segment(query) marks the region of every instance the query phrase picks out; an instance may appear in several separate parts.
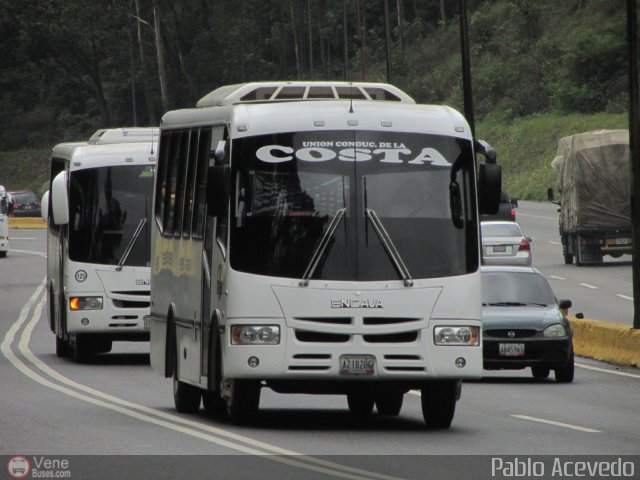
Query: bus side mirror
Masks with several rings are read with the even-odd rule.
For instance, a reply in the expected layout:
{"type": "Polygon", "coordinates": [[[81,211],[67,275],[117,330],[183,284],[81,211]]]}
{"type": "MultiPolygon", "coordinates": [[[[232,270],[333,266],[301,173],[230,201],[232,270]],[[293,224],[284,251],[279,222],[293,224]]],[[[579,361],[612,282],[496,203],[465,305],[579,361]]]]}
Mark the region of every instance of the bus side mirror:
{"type": "Polygon", "coordinates": [[[495,163],[482,163],[479,168],[478,185],[478,190],[479,210],[480,214],[496,214],[499,208],[502,184],[501,179],[501,166],[495,163]]]}
{"type": "Polygon", "coordinates": [[[207,196],[207,201],[208,215],[219,217],[225,217],[227,214],[229,193],[228,189],[229,165],[213,165],[208,167],[207,196]]]}
{"type": "Polygon", "coordinates": [[[65,225],[69,223],[69,206],[67,185],[68,183],[68,175],[67,171],[62,171],[56,175],[51,184],[51,189],[49,194],[51,198],[51,212],[53,216],[53,223],[56,225],[65,225]]]}
{"type": "Polygon", "coordinates": [[[41,201],[41,217],[43,221],[48,222],[49,199],[49,191],[47,190],[43,195],[41,201]]]}

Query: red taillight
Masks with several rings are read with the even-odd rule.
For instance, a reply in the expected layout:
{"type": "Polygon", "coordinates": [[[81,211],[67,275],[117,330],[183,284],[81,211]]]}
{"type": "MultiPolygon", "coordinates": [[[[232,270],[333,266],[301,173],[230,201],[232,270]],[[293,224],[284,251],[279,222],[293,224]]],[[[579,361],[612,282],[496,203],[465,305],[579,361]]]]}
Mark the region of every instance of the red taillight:
{"type": "Polygon", "coordinates": [[[527,241],[528,240],[523,238],[521,241],[518,251],[530,251],[530,243],[527,241]]]}
{"type": "Polygon", "coordinates": [[[514,222],[516,219],[516,213],[515,209],[512,208],[511,211],[511,218],[514,222]]]}

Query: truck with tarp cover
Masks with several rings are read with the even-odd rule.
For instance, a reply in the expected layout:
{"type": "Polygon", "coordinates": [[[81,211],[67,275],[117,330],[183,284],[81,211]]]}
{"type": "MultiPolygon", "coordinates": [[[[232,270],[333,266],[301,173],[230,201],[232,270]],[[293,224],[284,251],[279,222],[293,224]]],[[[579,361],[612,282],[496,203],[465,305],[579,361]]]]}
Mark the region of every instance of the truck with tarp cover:
{"type": "MultiPolygon", "coordinates": [[[[629,138],[628,130],[598,130],[560,138],[556,155],[551,164],[557,176],[558,201],[559,209],[559,231],[563,249],[564,264],[572,264],[575,257],[576,265],[601,263],[605,254],[617,258],[632,253],[630,192],[631,186],[629,138]]],[[[553,189],[548,189],[549,200],[554,201],[553,189]]]]}

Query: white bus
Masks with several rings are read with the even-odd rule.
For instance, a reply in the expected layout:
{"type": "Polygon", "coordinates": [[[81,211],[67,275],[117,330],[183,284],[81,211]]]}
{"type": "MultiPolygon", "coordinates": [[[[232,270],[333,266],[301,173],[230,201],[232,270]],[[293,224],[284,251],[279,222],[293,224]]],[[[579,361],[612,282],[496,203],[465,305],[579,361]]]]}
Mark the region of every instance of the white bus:
{"type": "Polygon", "coordinates": [[[9,223],[8,216],[7,195],[4,186],[0,185],[0,258],[6,257],[9,250],[9,223]]]}
{"type": "Polygon", "coordinates": [[[278,82],[235,85],[219,88],[200,100],[195,108],[167,112],[162,119],[152,229],[151,318],[151,364],[172,381],[176,410],[194,413],[202,403],[210,413],[225,409],[232,422],[248,422],[258,411],[261,388],[268,387],[279,393],[346,394],[348,407],[355,416],[368,416],[375,407],[380,415],[398,415],[407,391],[421,389],[423,417],[429,427],[447,428],[452,421],[463,378],[480,378],[482,367],[478,185],[482,211],[495,211],[500,193],[500,167],[495,162],[495,154],[485,142],[474,141],[463,115],[448,107],[418,105],[407,95],[391,85],[330,82],[278,82]],[[483,151],[488,161],[480,165],[477,184],[475,150],[483,151]]]}
{"type": "Polygon", "coordinates": [[[110,351],[114,340],[144,341],[149,339],[148,320],[150,293],[150,217],[156,157],[158,130],[150,128],[100,129],[87,142],[58,144],[54,147],[51,154],[49,189],[42,198],[42,217],[48,224],[47,251],[47,282],[50,327],[56,337],[56,355],[63,357],[71,356],[76,361],[84,361],[93,355],[110,351]]]}

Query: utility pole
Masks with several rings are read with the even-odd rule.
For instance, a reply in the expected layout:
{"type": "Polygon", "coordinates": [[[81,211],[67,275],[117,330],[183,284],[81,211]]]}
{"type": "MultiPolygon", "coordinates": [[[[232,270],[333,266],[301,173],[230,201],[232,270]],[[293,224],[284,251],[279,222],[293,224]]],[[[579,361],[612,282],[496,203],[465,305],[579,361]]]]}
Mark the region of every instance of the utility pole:
{"type": "Polygon", "coordinates": [[[391,45],[390,28],[389,17],[388,4],[388,0],[384,0],[384,9],[385,31],[386,55],[387,79],[387,83],[392,83],[392,74],[391,51],[391,45]]]}
{"type": "Polygon", "coordinates": [[[639,136],[639,104],[637,32],[637,0],[627,0],[627,30],[629,77],[629,139],[631,167],[631,214],[632,236],[632,274],[634,305],[633,329],[640,329],[640,198],[640,179],[639,136]]]}
{"type": "Polygon", "coordinates": [[[470,126],[472,136],[475,138],[474,114],[472,92],[470,67],[469,50],[468,25],[465,0],[459,0],[460,29],[461,43],[462,66],[463,84],[464,112],[466,119],[470,126]]]}

